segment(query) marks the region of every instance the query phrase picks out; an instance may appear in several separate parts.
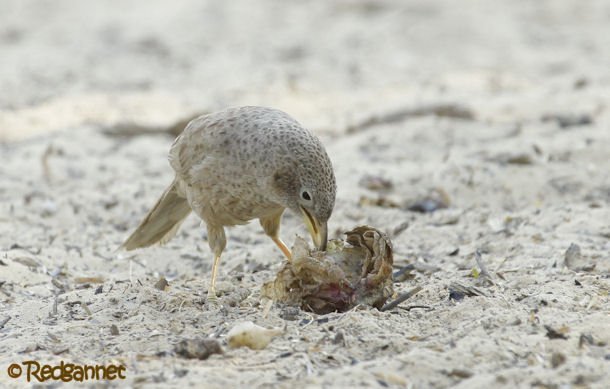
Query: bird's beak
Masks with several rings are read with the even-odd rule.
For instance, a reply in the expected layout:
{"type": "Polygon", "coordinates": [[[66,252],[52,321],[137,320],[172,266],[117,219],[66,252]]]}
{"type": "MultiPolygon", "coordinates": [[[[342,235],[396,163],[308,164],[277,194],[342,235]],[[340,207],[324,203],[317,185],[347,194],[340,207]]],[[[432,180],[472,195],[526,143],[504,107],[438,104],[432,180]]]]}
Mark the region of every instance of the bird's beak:
{"type": "Polygon", "coordinates": [[[301,210],[303,214],[303,218],[306,225],[318,250],[324,251],[326,250],[328,234],[327,229],[327,223],[321,224],[309,211],[302,207],[301,206],[301,210]]]}

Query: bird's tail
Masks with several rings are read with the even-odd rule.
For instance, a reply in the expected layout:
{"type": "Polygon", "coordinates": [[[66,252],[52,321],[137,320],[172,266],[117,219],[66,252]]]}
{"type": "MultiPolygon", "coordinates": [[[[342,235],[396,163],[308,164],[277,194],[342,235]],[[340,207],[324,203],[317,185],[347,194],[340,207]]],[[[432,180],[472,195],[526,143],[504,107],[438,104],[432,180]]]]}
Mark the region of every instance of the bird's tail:
{"type": "Polygon", "coordinates": [[[175,179],[172,184],[167,188],[155,205],[146,216],[129,238],[118,249],[132,250],[138,248],[148,247],[157,243],[161,244],[165,243],[175,236],[181,224],[191,211],[187,199],[178,194],[177,182],[175,179]]]}

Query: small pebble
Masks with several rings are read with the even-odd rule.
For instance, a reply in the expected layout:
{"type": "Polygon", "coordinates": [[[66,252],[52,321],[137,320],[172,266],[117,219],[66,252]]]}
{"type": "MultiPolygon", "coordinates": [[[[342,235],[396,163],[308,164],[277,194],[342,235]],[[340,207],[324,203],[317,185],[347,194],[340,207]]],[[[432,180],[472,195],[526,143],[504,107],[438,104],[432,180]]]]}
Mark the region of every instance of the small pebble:
{"type": "Polygon", "coordinates": [[[159,290],[164,291],[165,291],[169,284],[167,281],[164,277],[162,277],[155,283],[154,287],[159,290]]]}
{"type": "Polygon", "coordinates": [[[289,321],[293,321],[298,319],[301,311],[298,307],[295,307],[289,306],[282,309],[279,315],[282,319],[289,321]]]}
{"type": "Polygon", "coordinates": [[[564,260],[565,266],[574,271],[591,271],[595,269],[596,263],[592,262],[592,259],[587,257],[582,254],[580,246],[572,242],[564,254],[564,260]]]}
{"type": "Polygon", "coordinates": [[[551,357],[551,364],[553,368],[556,368],[566,362],[566,356],[563,354],[559,352],[554,352],[551,357]]]}
{"type": "Polygon", "coordinates": [[[344,331],[338,330],[333,340],[333,344],[337,345],[341,345],[345,346],[345,336],[343,332],[344,331]]]}
{"type": "Polygon", "coordinates": [[[220,343],[214,339],[186,339],[179,342],[174,349],[175,353],[183,358],[204,360],[215,354],[222,354],[222,349],[220,343]]]}
{"type": "Polygon", "coordinates": [[[260,350],[266,348],[273,338],[283,333],[284,331],[280,329],[268,329],[257,325],[249,321],[235,325],[227,334],[227,340],[230,347],[234,348],[243,347],[247,347],[254,350],[260,350]]]}
{"type": "Polygon", "coordinates": [[[359,185],[367,189],[377,191],[387,191],[393,189],[393,184],[391,180],[384,178],[380,176],[370,175],[366,175],[359,180],[359,185]]]}

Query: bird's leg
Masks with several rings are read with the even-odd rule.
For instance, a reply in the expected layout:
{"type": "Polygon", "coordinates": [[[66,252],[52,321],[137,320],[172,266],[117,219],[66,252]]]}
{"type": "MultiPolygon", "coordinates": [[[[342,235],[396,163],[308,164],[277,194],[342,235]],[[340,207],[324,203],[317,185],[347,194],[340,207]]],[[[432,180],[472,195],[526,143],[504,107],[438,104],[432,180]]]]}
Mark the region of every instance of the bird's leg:
{"type": "Polygon", "coordinates": [[[215,286],[217,275],[217,271],[220,260],[220,256],[215,256],[212,268],[212,272],[211,283],[208,289],[207,296],[207,298],[209,302],[213,302],[217,301],[217,297],[216,293],[215,286]]]}
{"type": "Polygon", "coordinates": [[[286,246],[279,236],[280,224],[281,219],[284,209],[280,209],[280,210],[268,216],[260,218],[259,221],[265,232],[274,242],[280,249],[290,262],[292,258],[290,249],[286,246]]]}
{"type": "Polygon", "coordinates": [[[208,289],[207,298],[209,302],[216,302],[217,300],[215,285],[216,281],[218,268],[222,252],[226,246],[226,238],[224,228],[221,226],[216,226],[208,224],[207,226],[208,236],[208,242],[211,249],[214,253],[214,260],[212,268],[212,272],[211,283],[208,289]]]}
{"type": "Polygon", "coordinates": [[[282,240],[278,237],[271,237],[272,239],[275,243],[280,249],[287,258],[288,262],[292,260],[292,256],[290,251],[289,249],[282,240]]]}

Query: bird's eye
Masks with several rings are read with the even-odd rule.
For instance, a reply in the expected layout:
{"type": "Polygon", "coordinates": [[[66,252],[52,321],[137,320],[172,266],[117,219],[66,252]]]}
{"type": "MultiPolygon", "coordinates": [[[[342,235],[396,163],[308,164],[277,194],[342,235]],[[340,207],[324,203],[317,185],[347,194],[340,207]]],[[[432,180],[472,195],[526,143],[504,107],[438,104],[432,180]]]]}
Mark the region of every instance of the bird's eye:
{"type": "Polygon", "coordinates": [[[304,190],[301,193],[301,198],[306,201],[311,201],[311,197],[308,191],[304,190]]]}

